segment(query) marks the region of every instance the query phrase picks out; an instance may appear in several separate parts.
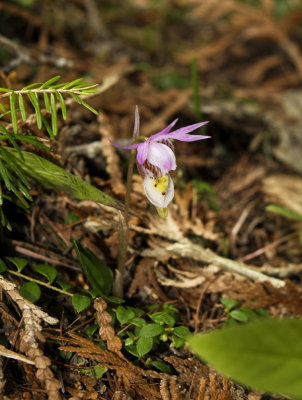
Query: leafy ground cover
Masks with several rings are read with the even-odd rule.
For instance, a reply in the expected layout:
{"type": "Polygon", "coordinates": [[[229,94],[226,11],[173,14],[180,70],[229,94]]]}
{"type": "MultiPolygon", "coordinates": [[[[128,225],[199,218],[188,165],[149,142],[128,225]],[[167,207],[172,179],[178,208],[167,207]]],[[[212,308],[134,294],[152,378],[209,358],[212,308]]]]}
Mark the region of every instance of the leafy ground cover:
{"type": "MultiPolygon", "coordinates": [[[[293,0],[223,0],[141,0],[113,1],[81,0],[59,1],[12,0],[0,3],[0,88],[0,288],[0,394],[6,400],[57,399],[235,400],[270,398],[266,394],[238,383],[221,374],[193,355],[187,343],[188,334],[217,330],[213,336],[202,336],[199,345],[208,349],[199,353],[205,358],[225,354],[244,378],[244,329],[252,322],[254,337],[259,337],[258,360],[265,372],[272,366],[259,350],[265,341],[278,347],[286,330],[291,330],[289,352],[281,356],[292,357],[299,352],[299,321],[301,314],[302,229],[301,96],[302,66],[301,41],[302,4],[293,0]],[[122,146],[131,144],[136,104],[140,113],[140,135],[149,137],[179,117],[176,128],[207,120],[211,122],[193,133],[212,136],[208,140],[194,143],[174,142],[178,168],[172,174],[176,193],[166,215],[159,215],[145,197],[141,177],[134,168],[131,191],[126,183],[131,152],[111,146],[110,139],[122,146]],[[270,321],[269,317],[286,320],[286,329],[270,321]],[[265,333],[275,331],[277,340],[266,340],[265,333]],[[238,347],[230,340],[238,333],[238,347]],[[264,318],[264,328],[253,328],[264,318]],[[211,342],[218,350],[211,353],[211,342]]],[[[269,388],[270,376],[261,387],[282,393],[282,376],[269,388]]],[[[290,359],[295,373],[286,375],[287,386],[298,374],[301,361],[290,359]]],[[[298,383],[284,393],[300,394],[298,383]]],[[[257,364],[254,354],[249,363],[257,364]]]]}

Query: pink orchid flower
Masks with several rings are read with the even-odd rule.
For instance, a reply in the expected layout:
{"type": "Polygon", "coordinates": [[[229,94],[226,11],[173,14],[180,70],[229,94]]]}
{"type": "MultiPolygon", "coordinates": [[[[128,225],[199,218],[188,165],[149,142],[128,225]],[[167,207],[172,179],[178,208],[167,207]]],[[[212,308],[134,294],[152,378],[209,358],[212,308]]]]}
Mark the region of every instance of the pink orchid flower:
{"type": "MultiPolygon", "coordinates": [[[[171,132],[178,119],[175,119],[173,122],[161,131],[147,138],[143,137],[138,137],[140,142],[125,146],[110,142],[116,147],[124,149],[137,149],[137,154],[136,159],[139,172],[144,181],[144,191],[149,201],[159,209],[165,209],[173,199],[174,195],[174,184],[168,172],[172,170],[175,170],[177,166],[174,151],[174,147],[171,140],[173,139],[186,142],[190,142],[210,138],[210,136],[196,135],[189,135],[188,133],[193,131],[208,123],[208,121],[198,123],[181,128],[171,132]]],[[[137,137],[139,129],[139,115],[136,109],[135,118],[134,140],[137,137]]]]}

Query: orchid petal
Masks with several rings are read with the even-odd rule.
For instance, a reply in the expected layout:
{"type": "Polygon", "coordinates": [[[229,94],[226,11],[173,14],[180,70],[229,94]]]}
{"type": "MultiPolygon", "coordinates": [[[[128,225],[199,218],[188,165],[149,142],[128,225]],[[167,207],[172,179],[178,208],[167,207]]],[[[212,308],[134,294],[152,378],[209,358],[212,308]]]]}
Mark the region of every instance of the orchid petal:
{"type": "Polygon", "coordinates": [[[158,140],[166,138],[166,136],[174,126],[177,123],[178,119],[179,118],[177,118],[165,128],[161,131],[153,135],[148,139],[151,141],[158,140]]]}
{"type": "Polygon", "coordinates": [[[146,141],[139,144],[137,148],[137,160],[138,164],[142,165],[147,159],[149,146],[150,144],[146,141]]]}
{"type": "Polygon", "coordinates": [[[159,208],[166,208],[172,200],[174,196],[174,185],[172,180],[169,175],[164,175],[157,179],[148,177],[144,178],[144,188],[145,194],[149,201],[155,206],[159,208]]]}
{"type": "Polygon", "coordinates": [[[110,143],[114,146],[118,148],[125,149],[137,149],[141,144],[142,143],[138,143],[130,145],[126,145],[126,146],[118,144],[109,139],[110,143]]]}
{"type": "Polygon", "coordinates": [[[177,140],[189,142],[194,141],[210,138],[210,136],[198,135],[188,135],[188,132],[191,132],[208,123],[208,121],[204,121],[206,122],[203,122],[187,126],[179,129],[166,135],[165,136],[166,139],[175,139],[177,140]]]}
{"type": "Polygon", "coordinates": [[[175,170],[176,168],[176,159],[173,151],[166,145],[162,143],[155,142],[151,142],[150,144],[149,142],[148,154],[147,159],[149,163],[158,167],[161,171],[164,174],[171,170],[175,170]]]}

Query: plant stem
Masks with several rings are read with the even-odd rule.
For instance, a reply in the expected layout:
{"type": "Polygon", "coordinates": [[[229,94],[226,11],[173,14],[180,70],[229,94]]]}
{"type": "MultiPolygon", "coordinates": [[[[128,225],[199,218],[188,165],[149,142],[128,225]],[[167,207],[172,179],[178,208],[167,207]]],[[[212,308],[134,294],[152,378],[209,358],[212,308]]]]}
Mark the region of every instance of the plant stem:
{"type": "Polygon", "coordinates": [[[62,289],[55,287],[50,284],[33,278],[25,275],[19,272],[8,269],[7,272],[20,277],[27,280],[34,282],[38,284],[46,287],[50,289],[58,292],[72,297],[74,295],[62,289]]]}
{"type": "Polygon", "coordinates": [[[125,271],[125,266],[127,254],[128,241],[129,237],[129,210],[131,194],[132,181],[133,169],[134,171],[135,155],[136,151],[133,149],[131,151],[127,174],[126,190],[124,210],[124,215],[120,214],[121,217],[119,235],[119,249],[118,264],[114,287],[114,294],[119,297],[123,298],[124,292],[123,287],[125,271]]]}
{"type": "Polygon", "coordinates": [[[18,90],[11,90],[11,91],[0,94],[0,98],[9,97],[13,95],[13,94],[17,95],[20,94],[22,95],[31,93],[35,93],[39,94],[44,93],[54,93],[52,94],[59,93],[65,93],[69,94],[71,93],[79,95],[81,95],[87,90],[91,90],[92,87],[95,87],[95,85],[90,85],[92,86],[83,87],[79,89],[80,88],[62,89],[58,88],[56,89],[51,88],[43,89],[38,88],[34,89],[30,89],[22,90],[24,89],[18,90]]]}

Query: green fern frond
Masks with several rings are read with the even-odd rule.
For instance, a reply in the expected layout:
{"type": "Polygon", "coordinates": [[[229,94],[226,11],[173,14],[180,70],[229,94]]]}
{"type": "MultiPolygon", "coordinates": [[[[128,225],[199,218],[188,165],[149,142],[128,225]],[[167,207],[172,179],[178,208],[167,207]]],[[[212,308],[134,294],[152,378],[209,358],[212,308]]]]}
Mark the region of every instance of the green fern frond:
{"type": "Polygon", "coordinates": [[[67,117],[67,98],[73,98],[75,102],[79,103],[97,115],[99,113],[81,98],[98,92],[94,89],[97,85],[89,85],[81,79],[76,79],[70,82],[58,83],[60,76],[55,76],[43,83],[33,83],[24,87],[19,90],[15,90],[4,88],[0,88],[0,120],[4,121],[0,125],[0,224],[11,230],[11,224],[6,217],[3,208],[3,199],[11,201],[24,208],[28,208],[32,198],[29,191],[30,185],[26,174],[19,164],[14,161],[8,147],[13,147],[18,155],[19,159],[24,163],[24,156],[19,143],[26,143],[46,150],[50,150],[38,138],[20,133],[20,125],[27,121],[29,116],[34,116],[38,129],[45,129],[52,140],[58,133],[58,114],[60,111],[64,121],[67,117]],[[6,187],[5,193],[2,192],[2,186],[6,187]]]}
{"type": "Polygon", "coordinates": [[[26,86],[19,90],[15,90],[4,88],[0,88],[0,110],[6,115],[9,113],[11,117],[11,122],[14,134],[17,134],[19,129],[18,120],[27,121],[27,114],[25,98],[27,98],[28,105],[30,105],[34,112],[38,129],[45,128],[51,138],[55,137],[58,132],[58,111],[61,110],[63,119],[66,120],[67,114],[66,97],[70,96],[78,103],[82,105],[93,113],[98,114],[96,110],[82,99],[83,96],[88,96],[98,91],[94,89],[97,85],[91,85],[86,83],[80,78],[71,82],[57,83],[61,76],[56,76],[43,83],[34,83],[26,86]],[[9,98],[9,109],[7,109],[1,101],[1,99],[9,98]],[[49,125],[46,116],[50,114],[51,122],[49,125]]]}

